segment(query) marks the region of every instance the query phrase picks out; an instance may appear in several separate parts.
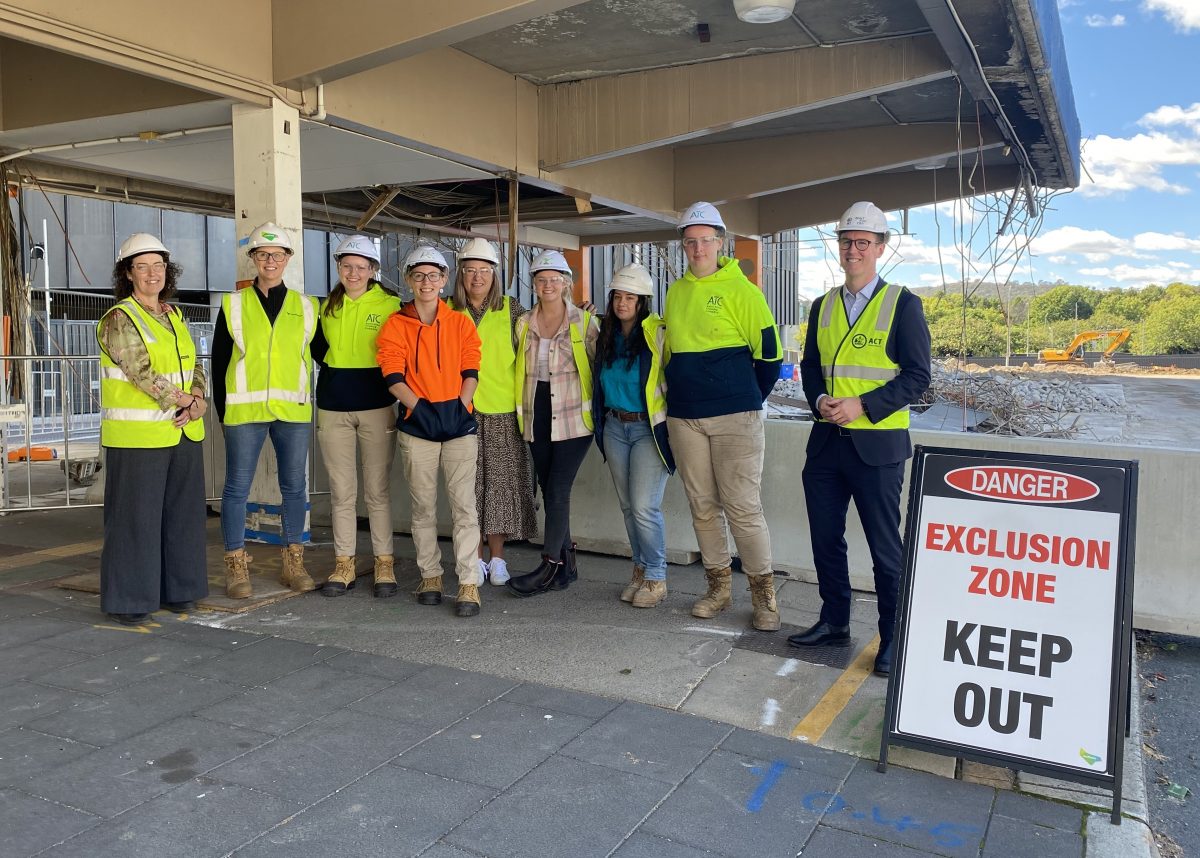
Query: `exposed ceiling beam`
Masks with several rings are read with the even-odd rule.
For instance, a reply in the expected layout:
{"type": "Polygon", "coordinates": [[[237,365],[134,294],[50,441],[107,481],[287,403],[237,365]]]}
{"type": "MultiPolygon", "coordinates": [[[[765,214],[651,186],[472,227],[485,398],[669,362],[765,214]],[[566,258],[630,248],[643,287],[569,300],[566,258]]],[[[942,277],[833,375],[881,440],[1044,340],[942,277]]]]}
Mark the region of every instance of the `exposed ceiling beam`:
{"type": "Polygon", "coordinates": [[[1021,170],[1016,166],[990,167],[986,172],[986,188],[978,179],[975,188],[964,187],[960,193],[956,169],[949,168],[927,171],[912,171],[856,177],[800,190],[789,191],[759,199],[759,225],[764,235],[794,228],[835,222],[850,204],[858,200],[870,200],[886,211],[919,206],[990,192],[1015,188],[1021,181],[1021,170]]]}
{"type": "MultiPolygon", "coordinates": [[[[675,204],[680,210],[700,198],[717,204],[762,196],[867,174],[955,158],[960,144],[959,133],[953,125],[941,124],[815,132],[699,146],[678,147],[675,152],[675,204]]],[[[983,127],[962,126],[961,145],[971,153],[1004,145],[1003,139],[988,120],[983,127]]]]}
{"type": "Polygon", "coordinates": [[[342,26],[329,26],[332,8],[327,0],[276,0],[272,5],[273,57],[275,80],[286,87],[301,88],[335,80],[437,48],[444,47],[579,4],[582,0],[459,0],[437,3],[426,0],[346,0],[337,6],[336,15],[342,26]]]}
{"type": "Polygon", "coordinates": [[[538,87],[541,167],[549,172],[694,139],[715,133],[946,78],[953,73],[936,39],[929,35],[883,42],[777,52],[590,79],[538,87]]]}

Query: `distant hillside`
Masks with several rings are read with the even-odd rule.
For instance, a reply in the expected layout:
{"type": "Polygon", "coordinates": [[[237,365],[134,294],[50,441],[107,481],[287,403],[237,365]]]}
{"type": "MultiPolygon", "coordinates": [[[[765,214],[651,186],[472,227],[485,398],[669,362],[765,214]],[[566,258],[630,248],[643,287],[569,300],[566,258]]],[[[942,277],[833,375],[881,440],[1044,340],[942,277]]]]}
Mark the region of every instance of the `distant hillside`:
{"type": "MultiPolygon", "coordinates": [[[[1013,298],[1030,298],[1038,296],[1064,283],[1050,283],[1012,282],[1009,284],[1000,286],[1006,299],[1011,296],[1013,298]]],[[[923,297],[934,297],[944,292],[957,295],[961,293],[962,287],[960,282],[946,284],[946,286],[931,286],[909,287],[912,292],[923,297]]],[[[989,282],[972,287],[974,296],[993,298],[997,298],[997,284],[989,282]]]]}

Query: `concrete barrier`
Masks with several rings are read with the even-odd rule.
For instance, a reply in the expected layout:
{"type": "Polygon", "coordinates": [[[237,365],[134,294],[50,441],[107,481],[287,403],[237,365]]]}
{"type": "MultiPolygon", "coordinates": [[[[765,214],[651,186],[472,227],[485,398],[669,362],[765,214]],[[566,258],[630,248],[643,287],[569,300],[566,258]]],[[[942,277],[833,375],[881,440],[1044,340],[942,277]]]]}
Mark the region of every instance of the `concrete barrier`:
{"type": "MultiPolygon", "coordinates": [[[[914,444],[1096,458],[1140,460],[1138,520],[1135,556],[1135,623],[1140,628],[1200,636],[1200,531],[1195,502],[1200,496],[1200,451],[944,432],[913,432],[914,444]]],[[[815,581],[801,475],[810,424],[772,420],[767,422],[767,453],[763,482],[763,503],[771,533],[775,567],[807,581],[815,581]]],[[[572,531],[582,550],[628,556],[629,548],[610,474],[595,448],[583,463],[573,491],[572,531]]],[[[686,564],[699,557],[687,503],[679,478],[670,479],[664,499],[669,561],[686,564]]],[[[873,591],[870,556],[853,506],[846,526],[853,586],[862,591],[873,591]]],[[[407,532],[410,515],[408,491],[397,464],[392,476],[393,518],[398,531],[407,532]]],[[[439,522],[448,535],[449,512],[443,500],[439,507],[439,522]]]]}

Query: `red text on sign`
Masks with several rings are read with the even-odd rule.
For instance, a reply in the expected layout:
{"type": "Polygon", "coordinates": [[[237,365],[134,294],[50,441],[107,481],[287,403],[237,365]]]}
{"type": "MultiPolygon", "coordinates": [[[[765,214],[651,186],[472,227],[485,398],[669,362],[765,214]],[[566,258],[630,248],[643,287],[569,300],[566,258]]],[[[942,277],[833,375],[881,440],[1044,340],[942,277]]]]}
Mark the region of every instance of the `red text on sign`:
{"type": "Polygon", "coordinates": [[[970,569],[974,576],[968,587],[968,592],[980,595],[989,595],[1050,604],[1054,602],[1055,576],[1047,573],[1038,573],[1015,570],[1010,571],[1002,568],[990,568],[986,566],[972,565],[970,569]]]}

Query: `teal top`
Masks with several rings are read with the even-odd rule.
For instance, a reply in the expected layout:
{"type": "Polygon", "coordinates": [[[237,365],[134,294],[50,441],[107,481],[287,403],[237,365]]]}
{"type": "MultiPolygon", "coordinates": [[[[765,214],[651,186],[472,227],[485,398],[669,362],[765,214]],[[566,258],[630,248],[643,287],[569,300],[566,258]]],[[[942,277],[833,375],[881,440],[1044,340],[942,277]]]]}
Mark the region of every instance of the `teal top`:
{"type": "Polygon", "coordinates": [[[639,362],[634,360],[631,367],[625,356],[626,338],[619,331],[616,335],[614,350],[617,356],[612,363],[599,369],[600,379],[603,390],[605,407],[628,412],[642,412],[646,411],[640,384],[640,371],[639,362]]]}

